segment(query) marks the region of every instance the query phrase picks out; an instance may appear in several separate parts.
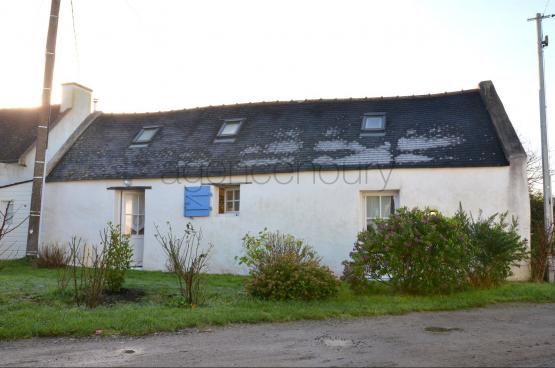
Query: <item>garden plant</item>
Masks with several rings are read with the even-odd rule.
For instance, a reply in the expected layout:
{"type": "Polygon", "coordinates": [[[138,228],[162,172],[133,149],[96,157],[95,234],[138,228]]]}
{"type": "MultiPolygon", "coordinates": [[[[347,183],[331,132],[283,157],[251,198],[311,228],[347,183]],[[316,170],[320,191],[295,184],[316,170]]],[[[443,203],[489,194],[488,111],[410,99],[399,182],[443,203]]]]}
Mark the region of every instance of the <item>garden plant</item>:
{"type": "Polygon", "coordinates": [[[246,292],[253,296],[265,299],[278,300],[295,299],[306,300],[321,299],[337,295],[339,282],[328,267],[321,264],[321,260],[313,249],[302,241],[291,235],[278,232],[269,232],[265,229],[256,236],[247,234],[243,239],[244,255],[238,258],[240,264],[246,265],[249,269],[249,277],[245,284],[246,292]]]}

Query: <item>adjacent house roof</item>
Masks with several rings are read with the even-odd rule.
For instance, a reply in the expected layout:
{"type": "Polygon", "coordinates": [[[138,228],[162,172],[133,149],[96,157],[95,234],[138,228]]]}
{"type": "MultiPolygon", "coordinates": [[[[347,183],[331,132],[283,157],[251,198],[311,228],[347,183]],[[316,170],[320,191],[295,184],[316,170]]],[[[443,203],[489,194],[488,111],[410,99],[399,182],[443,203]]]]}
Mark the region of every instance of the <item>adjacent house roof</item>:
{"type": "Polygon", "coordinates": [[[155,113],[133,114],[103,114],[96,118],[61,159],[48,177],[49,181],[134,178],[147,178],[224,175],[251,173],[289,172],[297,170],[325,170],[341,168],[398,168],[496,166],[509,165],[504,144],[512,147],[512,152],[524,152],[491,82],[483,82],[480,89],[433,95],[400,97],[253,103],[189,109],[155,113]],[[385,131],[369,133],[360,130],[363,116],[369,113],[386,113],[385,131]],[[231,139],[218,139],[223,122],[230,119],[240,119],[241,125],[237,135],[231,139]],[[138,147],[132,143],[143,127],[160,127],[149,143],[138,147]],[[505,132],[504,143],[499,139],[499,128],[505,132]],[[491,121],[501,114],[503,118],[496,122],[500,128],[491,121]]]}
{"type": "MultiPolygon", "coordinates": [[[[40,114],[40,108],[15,108],[13,109],[0,109],[0,137],[1,141],[0,148],[0,162],[8,163],[17,162],[20,157],[36,139],[36,132],[40,114]]],[[[55,123],[60,115],[59,110],[59,105],[53,105],[51,111],[51,128],[55,123]]]]}

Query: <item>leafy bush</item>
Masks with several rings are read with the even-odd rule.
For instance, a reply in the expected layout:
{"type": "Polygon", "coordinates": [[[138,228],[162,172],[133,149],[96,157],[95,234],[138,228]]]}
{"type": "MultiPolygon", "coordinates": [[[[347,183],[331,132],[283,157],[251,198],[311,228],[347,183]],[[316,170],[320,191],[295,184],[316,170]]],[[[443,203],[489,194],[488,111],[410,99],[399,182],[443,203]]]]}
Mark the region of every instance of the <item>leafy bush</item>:
{"type": "Polygon", "coordinates": [[[518,266],[518,263],[527,258],[526,242],[521,239],[517,231],[517,223],[515,219],[509,224],[507,221],[508,213],[496,214],[486,218],[479,217],[477,221],[470,217],[460,208],[455,217],[461,222],[470,238],[472,251],[471,266],[469,275],[471,283],[475,286],[480,287],[490,287],[497,286],[504,281],[507,277],[511,275],[511,266],[518,266]]]}
{"type": "Polygon", "coordinates": [[[546,233],[544,225],[544,209],[543,196],[541,193],[530,191],[530,198],[531,220],[531,237],[530,241],[531,251],[530,257],[531,269],[531,280],[537,282],[542,282],[546,280],[548,263],[548,259],[550,254],[554,248],[555,238],[554,230],[553,228],[548,232],[546,233]]]}
{"type": "Polygon", "coordinates": [[[130,244],[128,235],[121,234],[119,225],[114,225],[109,221],[107,228],[103,230],[101,235],[103,247],[107,249],[106,254],[107,260],[106,289],[111,292],[118,292],[120,291],[125,280],[125,274],[130,268],[133,255],[133,250],[130,244]]]}
{"type": "Polygon", "coordinates": [[[526,258],[526,245],[517,233],[515,220],[510,224],[506,222],[507,214],[496,214],[487,218],[475,221],[464,213],[462,207],[454,217],[447,217],[436,211],[403,208],[386,220],[376,220],[376,226],[360,233],[349,261],[344,262],[345,269],[343,277],[355,291],[364,291],[368,289],[371,280],[386,281],[394,288],[405,292],[424,294],[447,293],[473,286],[486,287],[498,285],[511,274],[511,266],[526,258]]]}
{"type": "Polygon", "coordinates": [[[309,300],[326,298],[337,294],[339,282],[328,267],[321,265],[321,260],[313,249],[291,235],[274,232],[269,232],[265,229],[256,236],[246,235],[243,239],[244,256],[239,257],[239,263],[248,266],[250,277],[246,282],[246,290],[250,295],[265,299],[279,300],[296,299],[309,300]]]}
{"type": "Polygon", "coordinates": [[[40,248],[36,262],[37,267],[42,268],[57,268],[64,267],[68,262],[69,258],[66,250],[57,243],[44,245],[40,248]]]}
{"type": "Polygon", "coordinates": [[[177,301],[177,305],[185,305],[193,307],[201,303],[203,298],[203,291],[201,281],[201,277],[208,264],[208,260],[212,245],[210,244],[204,251],[202,246],[201,248],[202,232],[196,230],[191,223],[187,223],[182,235],[178,235],[174,234],[170,223],[168,222],[168,231],[164,234],[160,232],[159,228],[156,224],[156,232],[155,237],[162,247],[168,259],[167,263],[167,267],[170,272],[174,273],[178,282],[181,301],[177,301]]]}
{"type": "Polygon", "coordinates": [[[345,268],[344,277],[356,291],[362,291],[369,285],[368,280],[388,281],[396,289],[406,292],[427,294],[446,293],[462,289],[468,286],[469,257],[468,248],[471,242],[460,223],[454,219],[446,217],[436,211],[403,208],[386,220],[377,220],[375,225],[360,233],[351,256],[352,260],[344,262],[345,268]]]}

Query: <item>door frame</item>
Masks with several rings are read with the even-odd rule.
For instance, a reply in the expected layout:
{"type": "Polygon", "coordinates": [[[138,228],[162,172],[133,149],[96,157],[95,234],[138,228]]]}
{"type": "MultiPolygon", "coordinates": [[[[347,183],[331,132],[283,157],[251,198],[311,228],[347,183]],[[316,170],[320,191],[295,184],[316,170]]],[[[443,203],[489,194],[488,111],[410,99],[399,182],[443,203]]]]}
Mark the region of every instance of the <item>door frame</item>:
{"type": "MultiPolygon", "coordinates": [[[[141,194],[144,202],[143,204],[144,208],[143,214],[144,218],[144,232],[146,232],[146,196],[145,189],[150,189],[150,187],[147,188],[143,187],[131,187],[127,188],[117,188],[116,194],[115,213],[116,222],[119,226],[121,239],[124,234],[124,194],[127,192],[141,194]]],[[[143,234],[143,241],[142,252],[139,257],[136,257],[141,260],[138,265],[133,262],[132,267],[141,268],[144,262],[144,251],[145,245],[144,241],[145,237],[145,234],[143,234]]]]}

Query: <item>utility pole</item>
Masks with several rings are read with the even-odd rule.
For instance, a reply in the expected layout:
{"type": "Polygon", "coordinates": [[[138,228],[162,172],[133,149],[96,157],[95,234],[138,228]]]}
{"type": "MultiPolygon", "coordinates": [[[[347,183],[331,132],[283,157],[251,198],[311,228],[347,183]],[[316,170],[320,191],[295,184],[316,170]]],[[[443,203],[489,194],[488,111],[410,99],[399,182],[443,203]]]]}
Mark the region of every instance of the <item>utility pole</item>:
{"type": "Polygon", "coordinates": [[[38,253],[38,246],[40,230],[42,205],[42,194],[43,190],[46,165],[46,152],[48,141],[48,135],[51,111],[51,95],[55,56],[58,21],[61,0],[52,0],[50,14],[45,56],[45,64],[40,119],[37,130],[36,148],[32,186],[31,202],[27,245],[26,254],[30,257],[36,257],[38,253]]]}

